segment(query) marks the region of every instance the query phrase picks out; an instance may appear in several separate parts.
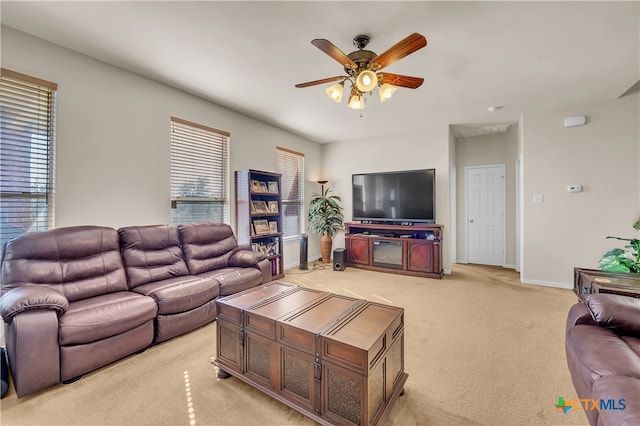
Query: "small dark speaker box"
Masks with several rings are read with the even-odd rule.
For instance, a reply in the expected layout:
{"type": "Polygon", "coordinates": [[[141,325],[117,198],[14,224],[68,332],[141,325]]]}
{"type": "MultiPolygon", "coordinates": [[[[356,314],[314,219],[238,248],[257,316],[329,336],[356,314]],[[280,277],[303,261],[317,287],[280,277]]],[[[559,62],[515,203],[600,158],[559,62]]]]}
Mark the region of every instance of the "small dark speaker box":
{"type": "Polygon", "coordinates": [[[300,244],[299,267],[300,270],[308,270],[308,236],[305,234],[300,234],[300,244]]]}
{"type": "Polygon", "coordinates": [[[343,248],[338,248],[333,251],[333,270],[337,271],[341,271],[345,270],[346,254],[346,250],[343,248]]]}

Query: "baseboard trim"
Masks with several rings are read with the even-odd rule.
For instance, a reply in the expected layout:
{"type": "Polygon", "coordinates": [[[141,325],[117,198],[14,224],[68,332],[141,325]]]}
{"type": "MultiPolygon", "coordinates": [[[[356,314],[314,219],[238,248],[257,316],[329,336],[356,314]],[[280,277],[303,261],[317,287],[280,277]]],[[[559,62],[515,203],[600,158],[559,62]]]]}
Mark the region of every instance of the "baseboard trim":
{"type": "Polygon", "coordinates": [[[530,284],[543,286],[550,287],[568,289],[573,289],[573,284],[571,284],[560,282],[556,282],[540,280],[534,280],[523,278],[521,278],[521,282],[524,284],[530,284]]]}
{"type": "MultiPolygon", "coordinates": [[[[487,265],[490,266],[500,266],[504,268],[512,269],[516,270],[516,265],[510,264],[505,264],[503,265],[487,265]]],[[[457,259],[455,263],[464,264],[469,264],[467,260],[468,259],[457,259]]]]}

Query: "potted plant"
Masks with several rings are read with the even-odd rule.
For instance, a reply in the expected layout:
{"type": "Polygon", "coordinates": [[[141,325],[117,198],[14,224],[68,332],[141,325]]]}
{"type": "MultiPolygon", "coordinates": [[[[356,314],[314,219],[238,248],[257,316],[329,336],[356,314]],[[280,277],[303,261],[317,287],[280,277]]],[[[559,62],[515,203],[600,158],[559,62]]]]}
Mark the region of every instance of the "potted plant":
{"type": "MultiPolygon", "coordinates": [[[[640,239],[636,238],[625,238],[609,236],[605,238],[611,238],[630,242],[622,248],[616,248],[605,253],[600,260],[600,270],[604,271],[615,272],[640,273],[640,258],[639,254],[640,248],[640,239]]],[[[640,230],[640,219],[633,224],[633,228],[636,230],[640,230]]]]}
{"type": "Polygon", "coordinates": [[[325,190],[323,186],[321,193],[315,193],[312,198],[308,217],[309,221],[308,229],[313,232],[322,235],[321,244],[322,261],[326,264],[330,262],[332,243],[332,238],[338,230],[344,229],[343,222],[344,224],[343,208],[340,204],[341,198],[335,194],[331,194],[330,187],[325,190]]]}

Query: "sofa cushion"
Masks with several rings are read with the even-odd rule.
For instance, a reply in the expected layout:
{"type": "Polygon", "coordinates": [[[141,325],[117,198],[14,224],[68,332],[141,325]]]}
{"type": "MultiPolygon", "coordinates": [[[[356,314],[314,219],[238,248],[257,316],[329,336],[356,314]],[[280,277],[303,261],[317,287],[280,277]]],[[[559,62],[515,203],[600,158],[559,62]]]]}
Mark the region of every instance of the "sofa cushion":
{"type": "Polygon", "coordinates": [[[135,288],[134,291],[147,296],[153,297],[158,306],[158,313],[164,315],[186,312],[206,304],[214,299],[218,296],[220,291],[218,282],[212,278],[204,278],[189,276],[183,277],[173,278],[142,285],[135,288]]]}
{"type": "Polygon", "coordinates": [[[180,224],[178,229],[185,259],[189,270],[192,275],[197,275],[229,266],[229,259],[238,245],[232,229],[228,224],[208,222],[180,224]]]}
{"type": "Polygon", "coordinates": [[[229,267],[219,269],[201,274],[198,276],[203,277],[212,278],[219,283],[220,290],[220,296],[227,296],[262,284],[262,272],[256,268],[229,267]]]}
{"type": "Polygon", "coordinates": [[[118,234],[115,229],[95,226],[76,226],[26,234],[8,242],[5,247],[1,271],[2,291],[28,284],[47,285],[63,294],[71,302],[110,293],[128,290],[125,272],[120,251],[118,234]]]}
{"type": "Polygon", "coordinates": [[[620,336],[623,341],[627,344],[632,351],[634,351],[639,358],[639,363],[640,361],[640,338],[632,336],[620,336]]]}
{"type": "Polygon", "coordinates": [[[206,304],[186,312],[169,315],[158,315],[156,322],[157,324],[155,342],[161,342],[194,329],[215,320],[217,315],[217,308],[216,301],[212,300],[206,304]]]}
{"type": "Polygon", "coordinates": [[[594,385],[593,392],[593,399],[598,399],[604,401],[607,405],[606,409],[600,408],[597,425],[608,426],[625,426],[638,425],[640,422],[637,416],[640,411],[640,379],[621,376],[605,376],[597,380],[594,385]]]}
{"type": "Polygon", "coordinates": [[[599,325],[613,330],[620,334],[630,334],[640,336],[640,299],[621,295],[602,293],[597,293],[589,296],[584,300],[595,322],[599,325]]]}
{"type": "Polygon", "coordinates": [[[594,383],[601,377],[619,375],[640,379],[640,363],[637,355],[622,338],[611,330],[595,325],[578,325],[566,331],[566,346],[569,365],[576,369],[576,373],[592,388],[594,383]]]}
{"type": "Polygon", "coordinates": [[[125,291],[90,298],[70,303],[67,311],[59,320],[59,345],[70,345],[90,343],[122,333],[133,329],[156,317],[158,308],[153,298],[144,296],[130,291],[125,291]]]}
{"type": "Polygon", "coordinates": [[[121,228],[118,230],[124,262],[130,289],[141,285],[174,277],[189,275],[188,269],[183,257],[177,227],[168,225],[155,225],[151,226],[137,226],[121,228]]]}

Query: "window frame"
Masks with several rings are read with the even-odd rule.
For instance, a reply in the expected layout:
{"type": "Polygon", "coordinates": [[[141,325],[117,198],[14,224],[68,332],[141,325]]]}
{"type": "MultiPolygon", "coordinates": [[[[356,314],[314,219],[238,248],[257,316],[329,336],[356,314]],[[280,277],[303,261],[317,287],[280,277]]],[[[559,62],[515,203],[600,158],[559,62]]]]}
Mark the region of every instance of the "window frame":
{"type": "Polygon", "coordinates": [[[229,223],[230,215],[230,133],[225,131],[176,117],[171,115],[170,122],[170,185],[171,211],[169,222],[173,225],[184,223],[198,222],[203,220],[217,222],[229,223]],[[177,174],[185,176],[192,180],[201,178],[194,173],[196,163],[200,170],[211,167],[212,163],[216,163],[216,156],[220,167],[213,167],[212,173],[203,177],[213,179],[212,185],[219,188],[219,196],[182,196],[177,193],[179,185],[187,183],[184,179],[176,179],[177,174]],[[173,210],[178,208],[179,203],[214,203],[222,206],[222,217],[199,218],[192,216],[189,221],[179,220],[174,220],[173,210]],[[201,153],[188,158],[184,157],[187,150],[192,155],[195,150],[201,153]],[[206,145],[211,143],[216,145],[209,149],[206,145]],[[196,143],[196,150],[191,143],[196,143]],[[176,131],[181,133],[178,137],[176,131]]]}
{"type": "MultiPolygon", "coordinates": [[[[4,68],[0,68],[0,100],[2,104],[0,111],[0,151],[4,152],[2,163],[3,170],[0,180],[0,203],[4,212],[5,203],[25,202],[29,204],[22,212],[18,210],[11,213],[9,224],[29,224],[28,228],[22,228],[23,232],[11,234],[6,240],[31,232],[48,230],[55,227],[56,123],[57,84],[52,82],[17,72],[4,68]],[[43,209],[46,213],[46,218],[40,219],[33,217],[34,207],[33,203],[43,199],[45,204],[43,209]],[[14,124],[22,122],[23,130],[29,127],[36,130],[30,132],[29,140],[24,139],[26,134],[21,134],[11,129],[10,119],[14,124]],[[44,179],[45,183],[40,183],[41,190],[34,189],[34,179],[44,179]],[[28,179],[29,191],[21,188],[28,179]],[[14,151],[14,156],[7,155],[7,151],[14,151]],[[46,105],[46,109],[43,113],[42,105],[46,105]]],[[[0,245],[0,254],[4,251],[4,236],[0,245]]]]}
{"type": "MultiPolygon", "coordinates": [[[[276,172],[282,175],[281,179],[282,191],[282,212],[283,216],[287,206],[292,205],[296,205],[299,211],[298,223],[299,231],[297,234],[286,234],[283,226],[283,241],[297,240],[304,232],[306,223],[305,218],[304,165],[305,154],[297,151],[282,147],[276,145],[276,172]],[[288,171],[280,168],[281,163],[280,159],[280,155],[298,159],[298,166],[296,171],[298,182],[298,192],[299,199],[289,200],[285,190],[285,185],[287,181],[286,172],[288,171]]],[[[296,177],[290,178],[295,181],[296,177]]],[[[283,225],[285,222],[284,217],[283,218],[283,225]]]]}

